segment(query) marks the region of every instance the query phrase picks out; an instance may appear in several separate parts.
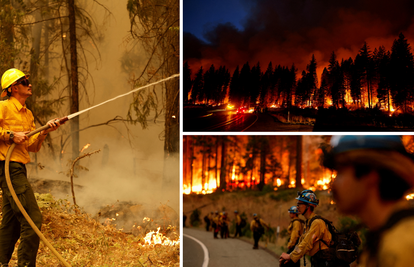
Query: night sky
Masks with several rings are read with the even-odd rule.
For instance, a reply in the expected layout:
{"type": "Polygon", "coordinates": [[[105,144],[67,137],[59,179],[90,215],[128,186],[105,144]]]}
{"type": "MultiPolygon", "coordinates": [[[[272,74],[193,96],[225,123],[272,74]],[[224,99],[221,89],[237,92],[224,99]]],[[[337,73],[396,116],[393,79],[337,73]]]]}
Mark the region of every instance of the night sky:
{"type": "Polygon", "coordinates": [[[251,67],[260,62],[263,73],[271,60],[273,67],[279,65],[291,67],[293,62],[298,69],[298,78],[309,62],[313,53],[317,61],[319,75],[328,64],[331,53],[335,52],[339,61],[350,57],[354,59],[365,40],[372,51],[382,45],[389,50],[401,31],[411,44],[414,45],[414,0],[395,0],[391,1],[375,0],[349,0],[345,1],[317,0],[217,0],[211,1],[183,0],[183,61],[188,61],[194,74],[202,66],[206,71],[213,63],[217,68],[221,65],[226,66],[232,74],[236,66],[240,67],[248,61],[251,67]]]}

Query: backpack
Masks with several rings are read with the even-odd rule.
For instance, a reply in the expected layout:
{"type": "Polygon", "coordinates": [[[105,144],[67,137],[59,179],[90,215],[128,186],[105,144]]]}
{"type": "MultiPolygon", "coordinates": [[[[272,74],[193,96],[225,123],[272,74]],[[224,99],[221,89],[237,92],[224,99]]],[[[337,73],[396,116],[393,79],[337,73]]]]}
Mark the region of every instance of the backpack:
{"type": "Polygon", "coordinates": [[[243,218],[241,218],[240,227],[240,228],[244,228],[245,227],[247,223],[245,219],[243,218]]]}
{"type": "Polygon", "coordinates": [[[331,260],[338,260],[345,263],[349,264],[356,260],[358,253],[358,246],[362,243],[358,235],[354,230],[348,233],[342,233],[337,230],[332,223],[332,222],[322,217],[317,215],[310,220],[309,225],[309,229],[314,219],[320,219],[324,221],[328,229],[332,236],[332,240],[330,244],[327,244],[324,240],[320,240],[329,247],[329,254],[331,260]]]}

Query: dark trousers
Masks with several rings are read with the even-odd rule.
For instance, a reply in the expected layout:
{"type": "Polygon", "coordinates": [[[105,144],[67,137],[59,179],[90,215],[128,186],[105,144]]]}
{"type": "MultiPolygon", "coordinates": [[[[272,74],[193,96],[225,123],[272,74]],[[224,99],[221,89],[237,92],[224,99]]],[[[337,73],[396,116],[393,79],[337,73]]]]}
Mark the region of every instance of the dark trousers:
{"type": "MultiPolygon", "coordinates": [[[[3,193],[2,213],[3,217],[0,227],[0,263],[6,264],[10,261],[16,242],[20,237],[20,243],[18,249],[18,266],[25,266],[32,267],[36,266],[36,258],[40,239],[22,214],[15,203],[7,186],[4,170],[4,161],[0,163],[0,183],[3,193]]],[[[21,163],[11,162],[9,166],[10,168],[10,174],[13,186],[20,201],[28,214],[39,229],[41,228],[42,216],[38,206],[32,189],[27,179],[27,175],[25,165],[21,163]]]]}
{"type": "Polygon", "coordinates": [[[206,224],[206,231],[209,231],[210,229],[210,221],[207,221],[206,224]]]}
{"type": "Polygon", "coordinates": [[[242,236],[241,227],[241,226],[236,224],[236,232],[234,236],[235,237],[239,236],[240,238],[242,236]]]}
{"type": "Polygon", "coordinates": [[[258,244],[260,239],[262,235],[262,233],[257,231],[254,231],[253,233],[254,243],[254,247],[257,248],[258,248],[258,244]]]}

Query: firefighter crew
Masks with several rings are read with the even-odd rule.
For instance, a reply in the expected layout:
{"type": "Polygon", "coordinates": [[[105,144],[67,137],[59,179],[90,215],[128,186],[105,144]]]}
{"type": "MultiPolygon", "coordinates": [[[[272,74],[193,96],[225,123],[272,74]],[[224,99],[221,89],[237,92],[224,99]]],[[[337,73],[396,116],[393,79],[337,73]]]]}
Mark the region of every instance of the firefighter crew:
{"type": "Polygon", "coordinates": [[[269,227],[256,213],[254,214],[253,215],[253,220],[251,221],[250,228],[253,233],[254,243],[253,249],[257,249],[259,248],[258,244],[261,237],[265,232],[265,226],[268,230],[269,228],[269,227]]]}
{"type": "Polygon", "coordinates": [[[376,266],[391,266],[395,267],[412,266],[414,262],[414,256],[412,252],[414,245],[414,209],[408,207],[408,202],[404,197],[414,186],[414,167],[413,156],[407,152],[399,136],[334,136],[331,140],[331,151],[325,151],[324,166],[337,170],[337,175],[333,185],[334,197],[338,208],[342,213],[357,215],[370,231],[367,236],[366,246],[359,260],[359,266],[367,267],[376,266]]]}
{"type": "Polygon", "coordinates": [[[13,68],[8,70],[2,75],[1,82],[2,89],[1,98],[7,95],[9,99],[0,102],[0,185],[3,193],[2,214],[3,216],[0,228],[0,266],[7,266],[11,258],[16,243],[20,237],[20,242],[17,254],[18,258],[18,266],[26,266],[31,267],[36,265],[36,257],[39,246],[40,239],[21,213],[14,201],[7,186],[5,175],[5,158],[9,147],[14,142],[16,146],[11,156],[9,168],[13,187],[19,199],[36,226],[40,229],[42,222],[42,216],[30,184],[27,179],[27,173],[25,165],[31,160],[28,152],[38,152],[48,133],[55,130],[60,126],[59,122],[54,119],[46,123],[51,127],[28,138],[26,134],[36,129],[33,114],[26,106],[26,99],[32,95],[32,86],[28,79],[29,76],[17,69],[13,68]]]}
{"type": "Polygon", "coordinates": [[[305,254],[311,256],[312,267],[326,266],[330,266],[330,263],[324,258],[329,254],[329,250],[326,244],[330,244],[332,237],[325,223],[322,219],[315,219],[309,227],[308,222],[316,215],[314,212],[315,207],[320,203],[313,191],[309,190],[305,190],[301,192],[298,192],[297,203],[297,207],[300,214],[306,218],[305,229],[299,240],[299,244],[295,248],[290,254],[284,253],[280,256],[280,264],[292,264],[290,261],[294,263],[300,262],[300,260],[305,254]]]}
{"type": "Polygon", "coordinates": [[[241,227],[242,229],[241,224],[242,221],[240,215],[238,214],[238,210],[235,210],[234,212],[235,216],[236,228],[236,232],[234,236],[235,239],[238,235],[240,237],[242,236],[241,227]]]}
{"type": "MultiPolygon", "coordinates": [[[[287,252],[288,254],[292,252],[299,241],[299,239],[303,232],[303,228],[304,222],[303,220],[299,218],[299,211],[297,206],[293,206],[288,209],[288,212],[291,219],[291,221],[288,227],[288,233],[290,236],[289,238],[287,247],[288,251],[287,252]]],[[[300,261],[297,262],[292,264],[290,265],[300,267],[300,261]]]]}

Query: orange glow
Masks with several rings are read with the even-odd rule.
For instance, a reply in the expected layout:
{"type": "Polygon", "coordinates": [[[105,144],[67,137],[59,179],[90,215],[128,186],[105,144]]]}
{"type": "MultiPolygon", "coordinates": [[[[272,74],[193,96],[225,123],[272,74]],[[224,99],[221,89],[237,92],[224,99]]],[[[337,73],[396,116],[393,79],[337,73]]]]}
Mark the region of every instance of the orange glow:
{"type": "Polygon", "coordinates": [[[414,199],[414,193],[407,195],[406,198],[407,200],[414,199]]]}
{"type": "Polygon", "coordinates": [[[277,187],[280,187],[282,185],[282,181],[278,178],[276,181],[277,187]]]}

